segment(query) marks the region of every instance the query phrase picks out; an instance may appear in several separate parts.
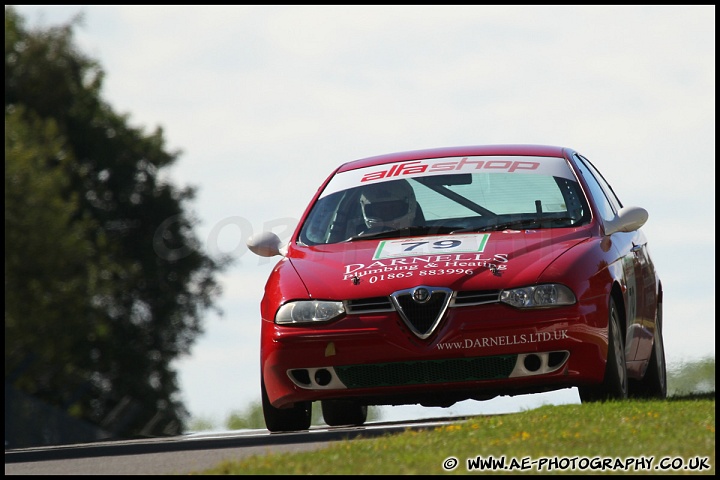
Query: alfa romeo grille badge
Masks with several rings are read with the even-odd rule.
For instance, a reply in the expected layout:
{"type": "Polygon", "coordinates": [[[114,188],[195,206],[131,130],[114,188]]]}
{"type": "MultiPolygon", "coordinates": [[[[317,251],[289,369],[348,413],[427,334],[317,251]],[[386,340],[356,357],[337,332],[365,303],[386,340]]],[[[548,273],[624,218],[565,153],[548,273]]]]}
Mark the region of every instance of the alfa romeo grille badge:
{"type": "Polygon", "coordinates": [[[419,287],[414,290],[412,294],[413,299],[418,303],[426,303],[430,298],[430,294],[428,290],[427,289],[423,287],[419,287]]]}

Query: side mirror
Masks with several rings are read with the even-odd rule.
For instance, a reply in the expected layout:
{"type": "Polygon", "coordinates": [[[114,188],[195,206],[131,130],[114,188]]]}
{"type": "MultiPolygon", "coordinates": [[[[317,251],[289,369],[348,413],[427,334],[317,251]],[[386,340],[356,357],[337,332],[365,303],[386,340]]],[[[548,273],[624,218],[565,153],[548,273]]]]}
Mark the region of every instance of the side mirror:
{"type": "Polygon", "coordinates": [[[283,255],[281,248],[281,240],[274,232],[263,232],[256,235],[252,235],[247,241],[246,244],[251,251],[259,256],[270,257],[277,255],[283,255]]]}
{"type": "Polygon", "coordinates": [[[605,235],[610,235],[617,232],[630,232],[640,229],[646,222],[649,215],[646,209],[639,207],[622,207],[614,220],[605,223],[605,235]]]}

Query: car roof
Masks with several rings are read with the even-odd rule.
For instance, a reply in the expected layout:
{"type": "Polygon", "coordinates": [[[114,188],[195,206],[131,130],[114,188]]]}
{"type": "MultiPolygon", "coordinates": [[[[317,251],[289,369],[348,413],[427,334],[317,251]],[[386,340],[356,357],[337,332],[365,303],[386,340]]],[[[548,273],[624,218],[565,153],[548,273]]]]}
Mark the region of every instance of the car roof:
{"type": "Polygon", "coordinates": [[[336,173],[382,164],[431,158],[466,156],[512,156],[516,155],[523,156],[565,157],[566,153],[572,152],[572,150],[564,147],[545,145],[519,144],[501,144],[495,145],[455,146],[392,153],[369,157],[348,162],[340,166],[336,173]]]}

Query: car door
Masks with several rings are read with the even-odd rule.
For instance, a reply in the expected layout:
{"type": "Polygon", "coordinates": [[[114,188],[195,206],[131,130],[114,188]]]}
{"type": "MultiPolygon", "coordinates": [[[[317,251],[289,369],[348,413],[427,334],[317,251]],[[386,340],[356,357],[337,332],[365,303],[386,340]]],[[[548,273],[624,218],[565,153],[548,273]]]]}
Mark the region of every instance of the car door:
{"type": "MultiPolygon", "coordinates": [[[[646,237],[640,229],[632,232],[617,232],[612,235],[613,243],[621,253],[624,273],[627,303],[626,308],[627,327],[626,338],[626,358],[629,364],[637,363],[640,370],[643,361],[649,358],[652,348],[655,304],[654,271],[649,260],[646,237]]],[[[596,184],[594,188],[601,191],[606,207],[610,207],[615,216],[622,207],[622,204],[610,185],[590,161],[579,155],[580,164],[587,170],[585,179],[596,184]]],[[[612,215],[608,210],[607,215],[612,215]]],[[[633,365],[628,366],[633,370],[633,365]]]]}

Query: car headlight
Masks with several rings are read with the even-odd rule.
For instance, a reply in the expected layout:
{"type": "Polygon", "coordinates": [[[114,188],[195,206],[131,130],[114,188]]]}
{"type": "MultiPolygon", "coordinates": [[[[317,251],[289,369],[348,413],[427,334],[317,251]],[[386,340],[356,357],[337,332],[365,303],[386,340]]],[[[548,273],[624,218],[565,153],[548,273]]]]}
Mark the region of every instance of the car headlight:
{"type": "Polygon", "coordinates": [[[576,298],[572,291],[566,286],[559,284],[546,284],[513,289],[503,290],[500,295],[500,301],[508,304],[517,308],[532,308],[571,305],[576,302],[576,298]]]}
{"type": "Polygon", "coordinates": [[[296,301],[285,304],[278,309],[275,319],[275,324],[292,324],[305,323],[324,322],[332,320],[344,314],[345,310],[342,302],[334,301],[327,301],[309,300],[307,301],[296,301]]]}

